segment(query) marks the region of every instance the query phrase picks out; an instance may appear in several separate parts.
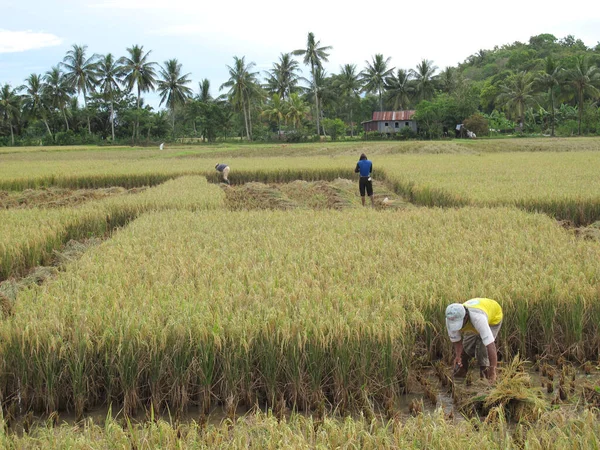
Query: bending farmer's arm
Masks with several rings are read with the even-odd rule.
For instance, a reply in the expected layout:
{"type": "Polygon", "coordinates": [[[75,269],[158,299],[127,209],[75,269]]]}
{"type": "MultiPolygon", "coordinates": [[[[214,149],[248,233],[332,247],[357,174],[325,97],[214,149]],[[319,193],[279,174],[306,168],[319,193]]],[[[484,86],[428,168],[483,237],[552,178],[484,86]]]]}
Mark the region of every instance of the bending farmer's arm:
{"type": "Polygon", "coordinates": [[[490,361],[490,365],[488,369],[488,377],[491,382],[495,382],[496,378],[497,356],[497,351],[496,347],[495,342],[493,342],[486,346],[487,351],[489,360],[490,361]]]}
{"type": "Polygon", "coordinates": [[[460,331],[452,332],[448,332],[450,340],[453,342],[455,357],[454,362],[454,366],[458,365],[458,366],[462,367],[462,359],[463,347],[462,336],[460,331]]]}
{"type": "Polygon", "coordinates": [[[358,162],[357,164],[354,171],[355,173],[359,173],[360,169],[358,162]]]}
{"type": "Polygon", "coordinates": [[[482,314],[470,314],[470,321],[481,337],[483,343],[486,347],[490,364],[488,371],[488,377],[490,381],[494,382],[496,379],[497,355],[497,349],[495,344],[495,340],[486,315],[482,314]]]}

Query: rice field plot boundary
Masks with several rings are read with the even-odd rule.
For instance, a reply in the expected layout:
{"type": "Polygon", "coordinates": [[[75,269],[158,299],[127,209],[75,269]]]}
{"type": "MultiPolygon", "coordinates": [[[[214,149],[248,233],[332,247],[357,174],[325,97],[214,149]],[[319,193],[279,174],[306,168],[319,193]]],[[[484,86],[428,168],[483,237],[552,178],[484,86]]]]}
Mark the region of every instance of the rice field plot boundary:
{"type": "Polygon", "coordinates": [[[94,236],[103,236],[142,214],[149,211],[180,208],[190,210],[219,208],[223,206],[224,194],[218,187],[208,184],[204,178],[187,176],[168,181],[159,186],[148,189],[141,193],[89,202],[77,208],[6,210],[0,211],[0,228],[2,232],[0,239],[0,281],[13,277],[24,276],[30,268],[42,265],[46,265],[51,261],[54,251],[62,247],[66,242],[94,236]]]}

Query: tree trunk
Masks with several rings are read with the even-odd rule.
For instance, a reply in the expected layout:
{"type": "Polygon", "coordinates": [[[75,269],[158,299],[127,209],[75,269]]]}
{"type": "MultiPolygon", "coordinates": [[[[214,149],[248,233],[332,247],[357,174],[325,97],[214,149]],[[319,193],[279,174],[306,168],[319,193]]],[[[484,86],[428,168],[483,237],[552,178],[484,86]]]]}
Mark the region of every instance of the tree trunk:
{"type": "Polygon", "coordinates": [[[352,108],[350,108],[350,117],[351,133],[351,137],[354,137],[353,131],[354,131],[353,117],[352,108]]]}
{"type": "Polygon", "coordinates": [[[315,98],[316,118],[317,136],[320,136],[320,119],[319,104],[318,99],[316,82],[314,64],[312,67],[313,86],[314,96],[315,98]]]}
{"type": "Polygon", "coordinates": [[[114,113],[113,102],[111,98],[110,108],[111,120],[112,142],[113,140],[113,144],[115,139],[114,122],[114,113]]]}
{"type": "Polygon", "coordinates": [[[249,140],[251,141],[253,140],[252,127],[252,123],[250,107],[250,103],[248,101],[248,115],[249,133],[249,140]]]}
{"type": "Polygon", "coordinates": [[[171,110],[172,118],[172,128],[173,140],[175,140],[175,111],[174,106],[171,110]]]}
{"type": "Polygon", "coordinates": [[[132,138],[135,145],[136,139],[136,137],[139,138],[139,121],[140,101],[141,93],[139,84],[138,82],[137,89],[138,93],[137,98],[137,108],[136,119],[134,125],[133,135],[132,138]]]}
{"type": "Polygon", "coordinates": [[[9,122],[9,124],[11,135],[11,141],[13,148],[15,144],[14,143],[14,139],[13,128],[12,123],[9,122]]]}
{"type": "Polygon", "coordinates": [[[46,119],[44,119],[46,118],[42,119],[47,129],[48,134],[52,137],[51,138],[53,137],[52,133],[49,127],[49,125],[46,119]]]}
{"type": "Polygon", "coordinates": [[[552,120],[551,127],[551,137],[555,137],[555,116],[554,101],[554,97],[553,90],[551,87],[551,122],[552,120]]]}
{"type": "Polygon", "coordinates": [[[581,89],[578,96],[579,98],[579,107],[578,116],[579,120],[578,129],[578,135],[581,136],[581,126],[583,110],[583,92],[581,89]]]}
{"type": "Polygon", "coordinates": [[[84,103],[85,112],[86,116],[88,125],[88,132],[91,136],[91,125],[90,121],[89,112],[87,109],[87,101],[86,92],[85,90],[83,91],[84,103]]]}
{"type": "Polygon", "coordinates": [[[242,104],[242,108],[244,116],[244,120],[245,124],[247,138],[250,142],[250,137],[248,121],[247,113],[245,105],[245,101],[243,101],[242,104]]]}
{"type": "Polygon", "coordinates": [[[66,126],[66,131],[69,131],[69,127],[68,120],[66,114],[65,107],[61,108],[65,122],[66,126]]]}

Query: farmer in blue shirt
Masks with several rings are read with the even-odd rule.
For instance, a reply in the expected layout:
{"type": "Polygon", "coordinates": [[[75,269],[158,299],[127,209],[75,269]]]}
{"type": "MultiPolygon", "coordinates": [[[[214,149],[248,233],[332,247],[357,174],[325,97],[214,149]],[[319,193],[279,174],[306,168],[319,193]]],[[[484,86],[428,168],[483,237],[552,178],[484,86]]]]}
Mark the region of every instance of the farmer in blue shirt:
{"type": "Polygon", "coordinates": [[[355,173],[360,173],[359,184],[359,189],[361,197],[362,205],[365,206],[365,190],[371,201],[371,206],[374,207],[374,202],[372,182],[371,173],[372,175],[372,162],[368,160],[364,152],[360,157],[355,169],[355,173]]]}
{"type": "Polygon", "coordinates": [[[215,164],[215,168],[217,171],[222,173],[223,181],[225,183],[229,185],[230,183],[228,179],[228,175],[230,170],[230,167],[226,164],[220,163],[215,164]]]}

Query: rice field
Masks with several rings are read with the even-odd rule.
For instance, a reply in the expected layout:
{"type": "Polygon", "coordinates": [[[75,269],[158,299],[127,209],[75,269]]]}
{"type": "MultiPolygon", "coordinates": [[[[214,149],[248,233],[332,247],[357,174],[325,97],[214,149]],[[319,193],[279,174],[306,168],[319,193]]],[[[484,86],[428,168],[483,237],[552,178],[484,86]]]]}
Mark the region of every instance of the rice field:
{"type": "Polygon", "coordinates": [[[462,448],[476,442],[490,448],[586,448],[598,446],[600,327],[600,241],[593,239],[595,225],[576,233],[558,224],[556,218],[582,226],[597,220],[597,139],[411,143],[383,143],[247,146],[152,149],[36,149],[0,153],[0,277],[0,441],[5,448],[206,447],[304,448],[350,446],[370,448],[462,448]],[[469,379],[458,384],[449,378],[450,346],[442,316],[446,304],[482,295],[500,301],[506,318],[497,343],[504,358],[495,387],[469,379]],[[375,209],[361,207],[353,172],[357,154],[364,151],[375,162],[375,209]],[[57,264],[48,276],[23,284],[7,301],[7,289],[48,264],[57,264]],[[56,261],[72,239],[94,241],[72,257],[56,261]],[[230,163],[232,186],[219,185],[214,160],[230,163]],[[99,408],[107,411],[100,423],[86,416],[99,408]],[[440,395],[450,398],[450,411],[440,406],[440,395]],[[72,414],[74,421],[62,423],[59,417],[72,414]],[[426,413],[423,402],[437,410],[426,413]]]}

